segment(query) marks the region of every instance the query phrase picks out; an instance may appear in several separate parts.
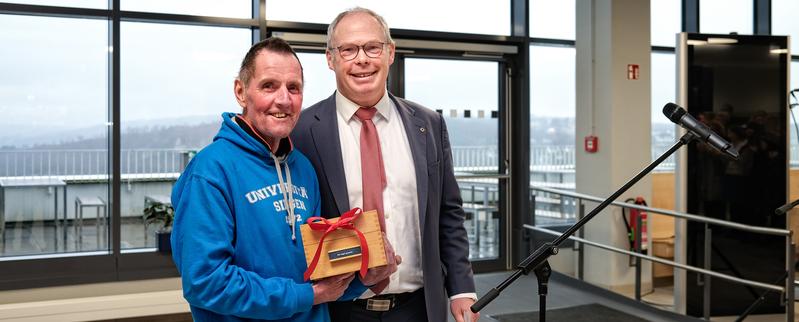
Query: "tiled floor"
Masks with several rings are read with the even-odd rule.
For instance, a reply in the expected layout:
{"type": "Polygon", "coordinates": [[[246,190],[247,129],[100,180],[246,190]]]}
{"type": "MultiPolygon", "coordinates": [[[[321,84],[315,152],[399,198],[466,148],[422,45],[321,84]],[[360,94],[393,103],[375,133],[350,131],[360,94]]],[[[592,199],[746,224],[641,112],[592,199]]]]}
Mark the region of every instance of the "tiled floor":
{"type": "MultiPolygon", "coordinates": [[[[669,311],[673,310],[674,297],[673,296],[674,287],[669,286],[665,287],[656,287],[653,292],[642,297],[642,300],[652,306],[660,308],[669,311]]],[[[756,322],[783,322],[786,320],[784,314],[764,314],[760,315],[750,315],[745,318],[745,321],[756,322]]],[[[736,321],[739,317],[737,316],[718,316],[716,317],[711,317],[711,321],[728,322],[736,321]]],[[[794,312],[799,312],[799,304],[795,303],[794,306],[794,312]]],[[[793,320],[799,322],[799,316],[795,316],[793,320]]]]}
{"type": "MultiPolygon", "coordinates": [[[[554,274],[550,280],[546,305],[547,309],[564,308],[586,304],[597,303],[644,319],[648,321],[700,321],[693,318],[674,315],[675,314],[636,302],[623,296],[559,274],[554,274]]],[[[532,275],[522,276],[507,288],[491,303],[485,307],[481,313],[484,317],[479,321],[497,321],[489,317],[494,315],[510,313],[538,311],[539,305],[536,277],[532,275]]],[[[509,272],[478,274],[475,278],[478,294],[484,294],[489,290],[496,286],[512,273],[509,272]]]]}
{"type": "MultiPolygon", "coordinates": [[[[547,300],[547,308],[551,309],[574,306],[591,303],[598,303],[610,307],[619,308],[623,311],[651,321],[671,321],[669,317],[658,314],[652,314],[652,310],[643,308],[632,300],[633,294],[624,295],[618,294],[609,295],[595,287],[586,285],[582,282],[574,280],[568,283],[562,282],[570,278],[563,276],[557,277],[553,276],[549,289],[549,294],[547,300]],[[618,299],[625,296],[628,300],[618,299]]],[[[538,302],[535,276],[523,276],[508,288],[493,302],[484,309],[484,316],[527,311],[537,311],[538,302]]],[[[641,297],[642,301],[648,304],[648,308],[656,308],[666,312],[671,312],[673,308],[673,286],[655,288],[653,292],[641,297]]],[[[503,280],[509,273],[476,274],[476,282],[479,294],[484,294],[503,280]]],[[[750,315],[744,320],[755,322],[782,322],[786,320],[784,314],[767,314],[765,315],[750,315]]],[[[725,316],[721,317],[711,317],[711,321],[728,322],[736,321],[737,316],[725,316]]],[[[795,312],[799,312],[799,305],[794,305],[795,312]]],[[[494,322],[494,319],[488,318],[480,320],[494,322]]],[[[794,317],[794,321],[799,322],[799,318],[794,317]]],[[[694,319],[686,317],[686,321],[694,319]]]]}

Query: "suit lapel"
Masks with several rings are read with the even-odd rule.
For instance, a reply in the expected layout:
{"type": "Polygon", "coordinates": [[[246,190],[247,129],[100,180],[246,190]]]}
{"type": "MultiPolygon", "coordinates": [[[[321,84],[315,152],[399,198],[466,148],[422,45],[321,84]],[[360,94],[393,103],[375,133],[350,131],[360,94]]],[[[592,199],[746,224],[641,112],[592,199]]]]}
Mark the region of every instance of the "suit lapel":
{"type": "MultiPolygon", "coordinates": [[[[340,215],[350,209],[345,176],[343,165],[341,149],[339,141],[338,125],[336,115],[335,93],[331,96],[325,100],[322,107],[318,110],[314,116],[316,121],[310,128],[312,138],[318,155],[322,164],[323,171],[324,176],[333,195],[336,206],[340,215]]],[[[339,214],[328,214],[327,215],[336,216],[339,214]]]]}
{"type": "Polygon", "coordinates": [[[397,109],[403,122],[414,162],[418,200],[420,226],[422,234],[424,237],[425,220],[427,208],[428,186],[427,158],[426,151],[427,132],[429,129],[425,127],[425,122],[417,116],[414,108],[399,101],[393,95],[389,94],[397,109]]]}

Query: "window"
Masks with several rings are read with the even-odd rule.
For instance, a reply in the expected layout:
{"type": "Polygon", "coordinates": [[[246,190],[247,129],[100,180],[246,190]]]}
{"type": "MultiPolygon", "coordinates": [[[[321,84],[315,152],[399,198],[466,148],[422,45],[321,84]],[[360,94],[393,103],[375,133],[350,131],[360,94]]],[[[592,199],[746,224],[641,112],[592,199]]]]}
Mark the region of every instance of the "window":
{"type": "Polygon", "coordinates": [[[302,107],[306,108],[332,95],[336,89],[335,73],[328,68],[325,54],[315,53],[297,53],[303,68],[304,76],[303,102],[302,107]]]}
{"type": "Polygon", "coordinates": [[[731,32],[736,32],[740,34],[753,34],[753,10],[754,4],[753,0],[703,0],[699,2],[700,4],[700,32],[714,34],[727,34],[731,32]]]}
{"type": "Polygon", "coordinates": [[[105,217],[108,212],[98,210],[96,218],[92,209],[73,208],[77,198],[108,200],[107,133],[108,111],[108,48],[107,21],[99,20],[0,15],[0,40],[3,44],[0,65],[3,75],[0,82],[0,181],[0,229],[3,233],[1,256],[33,255],[108,249],[105,233],[92,223],[105,217]],[[76,210],[84,215],[79,228],[76,216],[76,210]]]}
{"type": "Polygon", "coordinates": [[[122,22],[121,27],[121,169],[123,185],[121,195],[122,236],[122,249],[154,246],[154,226],[143,225],[142,216],[145,204],[155,202],[168,202],[172,186],[190,157],[211,142],[221,123],[221,112],[240,112],[241,108],[237,103],[233,94],[233,86],[242,58],[251,45],[250,29],[188,26],[165,24],[122,22]]]}
{"type": "Polygon", "coordinates": [[[435,1],[417,0],[395,1],[353,1],[295,0],[271,0],[267,2],[266,14],[268,19],[276,20],[328,24],[342,11],[356,6],[360,6],[373,10],[385,18],[390,28],[466,33],[501,35],[510,35],[510,0],[505,0],[488,2],[476,0],[443,0],[435,1]],[[457,19],[447,19],[442,17],[443,12],[450,17],[457,17],[457,19]],[[315,10],[305,10],[312,7],[315,10]]]}
{"type": "MultiPolygon", "coordinates": [[[[793,55],[797,55],[799,52],[799,46],[796,44],[799,39],[799,19],[797,19],[797,13],[799,13],[799,2],[792,0],[771,0],[772,9],[771,16],[772,17],[771,32],[774,35],[787,35],[791,36],[792,47],[791,51],[793,55]]],[[[794,86],[791,88],[795,88],[798,86],[794,86]]],[[[792,77],[791,80],[796,79],[792,77]]]]}
{"type": "MultiPolygon", "coordinates": [[[[675,54],[654,52],[651,58],[652,70],[651,97],[652,101],[651,105],[652,139],[651,143],[652,149],[652,161],[665,152],[676,142],[675,125],[662,112],[664,105],[669,102],[676,102],[676,81],[675,54]]],[[[675,159],[673,155],[657,166],[656,170],[663,171],[674,171],[675,159]]]]}
{"type": "Polygon", "coordinates": [[[533,0],[529,2],[530,37],[541,38],[548,38],[570,40],[575,40],[575,33],[576,25],[575,21],[576,13],[575,0],[533,0]]]}
{"type": "Polygon", "coordinates": [[[681,16],[682,0],[659,0],[650,2],[651,20],[651,42],[653,46],[675,47],[676,41],[676,34],[681,31],[681,16]]]}
{"type": "Polygon", "coordinates": [[[243,0],[229,1],[195,0],[190,2],[173,0],[120,0],[121,10],[130,11],[152,12],[176,14],[213,16],[239,18],[252,18],[252,1],[243,0]]]}
{"type": "MultiPolygon", "coordinates": [[[[575,189],[575,94],[575,68],[576,50],[572,47],[560,47],[533,45],[530,49],[530,148],[531,181],[532,185],[569,190],[575,189]]],[[[562,224],[576,221],[573,200],[561,201],[552,199],[557,197],[533,191],[539,201],[550,201],[548,202],[536,202],[535,216],[535,225],[562,224]]]]}

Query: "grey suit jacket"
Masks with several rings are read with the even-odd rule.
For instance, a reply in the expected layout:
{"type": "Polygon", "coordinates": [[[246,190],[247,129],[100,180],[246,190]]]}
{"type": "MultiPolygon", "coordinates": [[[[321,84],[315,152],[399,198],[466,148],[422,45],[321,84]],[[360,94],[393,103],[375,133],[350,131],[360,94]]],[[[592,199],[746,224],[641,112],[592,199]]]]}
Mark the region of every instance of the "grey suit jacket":
{"type": "MultiPolygon", "coordinates": [[[[427,313],[429,321],[446,321],[447,295],[475,292],[471,266],[468,256],[468,240],[463,224],[465,218],[459,188],[454,176],[449,140],[443,117],[437,113],[414,103],[388,94],[395,105],[404,124],[404,129],[409,141],[415,168],[422,244],[422,264],[427,313]]],[[[307,156],[316,170],[322,198],[321,215],[328,217],[336,217],[350,209],[346,181],[341,154],[334,94],[303,111],[291,137],[294,146],[307,156]]]]}

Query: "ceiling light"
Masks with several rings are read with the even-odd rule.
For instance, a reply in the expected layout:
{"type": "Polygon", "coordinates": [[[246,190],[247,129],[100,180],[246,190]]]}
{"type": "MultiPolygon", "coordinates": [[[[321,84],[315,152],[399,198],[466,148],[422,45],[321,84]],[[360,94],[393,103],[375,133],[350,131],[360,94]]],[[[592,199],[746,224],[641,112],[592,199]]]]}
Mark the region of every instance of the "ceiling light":
{"type": "Polygon", "coordinates": [[[711,44],[733,44],[738,42],[738,40],[737,39],[729,38],[715,38],[712,37],[708,38],[707,42],[711,44]]]}

